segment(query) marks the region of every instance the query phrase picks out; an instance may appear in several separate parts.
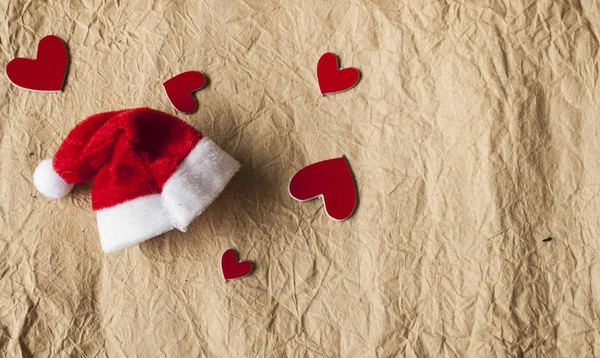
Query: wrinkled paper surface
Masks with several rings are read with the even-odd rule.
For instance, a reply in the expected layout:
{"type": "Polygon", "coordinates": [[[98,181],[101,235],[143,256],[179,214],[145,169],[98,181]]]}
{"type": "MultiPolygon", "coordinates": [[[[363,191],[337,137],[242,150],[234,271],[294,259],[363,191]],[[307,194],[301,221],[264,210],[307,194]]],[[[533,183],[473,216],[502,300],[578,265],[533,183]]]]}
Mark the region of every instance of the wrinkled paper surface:
{"type": "Polygon", "coordinates": [[[44,35],[55,34],[67,42],[71,61],[63,93],[38,93],[21,90],[2,77],[0,96],[0,355],[52,357],[196,357],[588,357],[600,355],[600,265],[600,214],[599,65],[600,3],[592,0],[572,1],[518,0],[416,1],[263,1],[5,1],[0,1],[0,62],[3,68],[14,57],[35,57],[37,43],[44,35]],[[88,185],[79,185],[68,197],[58,200],[46,199],[33,188],[32,173],[38,162],[53,155],[71,128],[92,113],[147,105],[174,114],[195,126],[242,163],[242,169],[215,203],[183,233],[173,231],[135,247],[108,255],[101,251],[88,185]],[[345,155],[356,178],[360,202],[352,218],[339,224],[326,217],[321,200],[298,203],[287,194],[287,182],[296,171],[310,163],[345,155]],[[207,87],[196,93],[199,110],[190,116],[177,113],[167,100],[161,82],[187,70],[202,71],[209,79],[207,87]],[[360,83],[348,92],[322,97],[316,79],[316,64],[323,52],[338,53],[342,67],[356,67],[363,73],[360,83]],[[219,256],[230,247],[255,264],[255,271],[245,279],[223,282],[219,256]]]}

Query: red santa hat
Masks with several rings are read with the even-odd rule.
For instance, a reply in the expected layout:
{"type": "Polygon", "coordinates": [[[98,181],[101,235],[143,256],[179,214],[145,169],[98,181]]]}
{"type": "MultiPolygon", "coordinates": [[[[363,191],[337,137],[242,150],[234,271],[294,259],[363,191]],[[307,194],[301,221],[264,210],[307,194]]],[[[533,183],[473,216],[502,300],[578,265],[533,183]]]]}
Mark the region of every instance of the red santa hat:
{"type": "Polygon", "coordinates": [[[42,161],[35,170],[33,177],[35,187],[43,194],[51,198],[59,198],[67,194],[75,184],[88,181],[95,177],[91,191],[93,208],[96,212],[101,245],[105,252],[119,250],[142,242],[172,229],[185,230],[192,220],[205,210],[210,203],[218,196],[239,168],[239,163],[198,131],[178,118],[159,111],[147,108],[136,108],[93,115],[80,123],[71,131],[58,150],[54,158],[42,161]]]}

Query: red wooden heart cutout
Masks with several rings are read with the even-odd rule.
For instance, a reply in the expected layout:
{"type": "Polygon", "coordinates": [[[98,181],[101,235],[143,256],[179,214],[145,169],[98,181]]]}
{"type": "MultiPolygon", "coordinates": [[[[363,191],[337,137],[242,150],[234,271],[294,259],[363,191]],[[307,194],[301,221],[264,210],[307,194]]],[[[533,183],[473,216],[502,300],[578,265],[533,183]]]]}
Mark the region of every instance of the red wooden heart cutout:
{"type": "Polygon", "coordinates": [[[36,59],[20,58],[16,58],[10,61],[6,67],[6,72],[7,76],[12,83],[20,88],[33,91],[48,92],[54,92],[61,91],[63,86],[67,71],[68,57],[67,47],[60,37],[49,35],[41,39],[38,45],[36,59]]]}
{"type": "Polygon", "coordinates": [[[324,95],[342,92],[354,87],[358,82],[360,78],[360,72],[354,68],[339,69],[338,57],[332,53],[326,53],[318,60],[317,71],[317,76],[321,93],[324,95]]]}
{"type": "Polygon", "coordinates": [[[356,206],[357,199],[355,186],[351,171],[344,157],[340,157],[315,163],[303,168],[294,175],[291,180],[289,186],[290,195],[295,199],[299,201],[307,201],[315,198],[322,197],[324,202],[325,210],[328,216],[335,220],[340,221],[344,220],[351,216],[356,206]]]}
{"type": "Polygon", "coordinates": [[[221,260],[221,265],[223,274],[225,281],[244,277],[250,274],[253,268],[252,262],[248,261],[242,261],[238,262],[237,254],[234,249],[227,249],[223,254],[221,260]]]}
{"type": "Polygon", "coordinates": [[[195,112],[197,108],[198,104],[192,93],[201,89],[206,85],[206,78],[202,73],[195,71],[189,71],[180,74],[164,82],[163,86],[170,101],[175,108],[179,111],[188,114],[195,112]]]}

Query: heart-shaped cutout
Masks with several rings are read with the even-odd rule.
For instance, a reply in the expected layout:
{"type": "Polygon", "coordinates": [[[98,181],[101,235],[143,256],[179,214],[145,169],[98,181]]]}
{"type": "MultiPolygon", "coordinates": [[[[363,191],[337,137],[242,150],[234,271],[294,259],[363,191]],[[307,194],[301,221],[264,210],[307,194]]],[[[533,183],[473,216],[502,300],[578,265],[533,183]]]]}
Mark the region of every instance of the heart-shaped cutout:
{"type": "Polygon", "coordinates": [[[234,249],[227,249],[223,254],[221,260],[221,265],[224,278],[226,281],[229,280],[241,278],[246,276],[250,274],[253,268],[252,262],[248,261],[238,261],[237,255],[234,249]]]}
{"type": "Polygon", "coordinates": [[[163,86],[166,92],[168,98],[172,105],[179,111],[188,114],[195,112],[198,106],[198,102],[192,93],[201,89],[206,85],[206,77],[201,73],[197,71],[189,71],[180,74],[164,82],[163,86]]]}
{"type": "Polygon", "coordinates": [[[16,58],[10,61],[6,67],[6,72],[7,76],[12,83],[20,88],[32,91],[47,92],[57,92],[62,90],[67,71],[68,59],[68,53],[66,45],[59,37],[52,35],[48,35],[41,39],[38,45],[37,54],[35,59],[21,58],[16,58]]]}
{"type": "Polygon", "coordinates": [[[295,199],[302,202],[317,198],[322,197],[324,202],[325,210],[328,216],[337,221],[342,221],[351,216],[356,206],[357,197],[355,184],[349,167],[344,157],[340,157],[315,163],[303,168],[296,173],[290,181],[289,188],[290,195],[295,199]]]}
{"type": "Polygon", "coordinates": [[[360,72],[354,68],[339,69],[338,57],[332,53],[326,53],[318,60],[317,71],[317,77],[321,93],[324,95],[342,92],[354,87],[360,81],[360,72]]]}

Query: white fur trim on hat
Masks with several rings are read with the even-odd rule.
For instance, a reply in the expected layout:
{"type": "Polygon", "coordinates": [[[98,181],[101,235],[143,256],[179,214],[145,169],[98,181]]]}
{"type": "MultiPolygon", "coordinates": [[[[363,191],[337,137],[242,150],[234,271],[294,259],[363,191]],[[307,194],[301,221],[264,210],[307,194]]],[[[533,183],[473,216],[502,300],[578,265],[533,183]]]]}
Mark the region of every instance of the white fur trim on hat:
{"type": "Polygon", "coordinates": [[[160,194],[151,194],[134,199],[115,206],[96,211],[97,219],[97,223],[102,247],[105,253],[120,250],[138,244],[163,233],[171,230],[174,228],[170,221],[169,213],[164,207],[162,203],[160,194]]]}
{"type": "Polygon", "coordinates": [[[223,190],[240,167],[239,163],[207,137],[203,137],[178,167],[165,184],[162,191],[162,198],[163,204],[170,214],[173,225],[180,231],[186,231],[187,226],[214,201],[223,190]]]}
{"type": "Polygon", "coordinates": [[[153,194],[140,197],[106,208],[101,209],[96,211],[98,225],[102,247],[105,252],[110,252],[123,249],[140,243],[175,228],[184,232],[190,223],[214,201],[241,166],[238,162],[209,139],[204,136],[190,152],[167,181],[164,186],[161,194],[153,194]]]}
{"type": "Polygon", "coordinates": [[[57,199],[64,196],[70,192],[74,185],[66,182],[57,174],[52,165],[52,159],[45,159],[36,168],[33,175],[33,179],[34,185],[40,193],[50,198],[57,199]]]}

